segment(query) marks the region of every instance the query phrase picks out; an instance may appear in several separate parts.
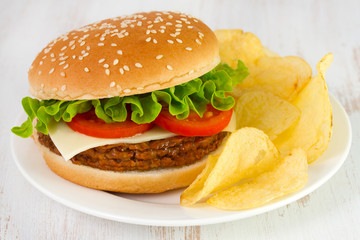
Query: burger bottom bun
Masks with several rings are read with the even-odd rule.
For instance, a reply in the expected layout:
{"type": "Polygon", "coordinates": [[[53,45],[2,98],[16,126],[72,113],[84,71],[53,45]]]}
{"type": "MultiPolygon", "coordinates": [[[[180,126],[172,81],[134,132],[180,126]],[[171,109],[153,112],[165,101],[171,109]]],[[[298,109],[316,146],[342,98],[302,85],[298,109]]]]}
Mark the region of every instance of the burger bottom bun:
{"type": "MultiPolygon", "coordinates": [[[[188,186],[193,182],[203,169],[205,167],[207,156],[193,164],[177,168],[162,169],[146,171],[136,171],[118,172],[98,169],[86,166],[73,164],[71,161],[66,161],[60,156],[52,152],[46,147],[39,143],[36,130],[34,128],[34,140],[41,152],[49,168],[55,173],[61,177],[82,186],[100,190],[128,193],[159,193],[188,186]]],[[[223,143],[226,142],[224,138],[223,143]]]]}

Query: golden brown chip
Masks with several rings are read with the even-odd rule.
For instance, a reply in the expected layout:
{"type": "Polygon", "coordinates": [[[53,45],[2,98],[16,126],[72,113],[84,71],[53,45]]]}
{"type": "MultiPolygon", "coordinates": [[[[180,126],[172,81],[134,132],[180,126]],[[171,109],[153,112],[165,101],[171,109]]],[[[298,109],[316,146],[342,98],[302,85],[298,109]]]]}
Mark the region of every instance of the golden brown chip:
{"type": "Polygon", "coordinates": [[[260,90],[273,93],[278,96],[284,99],[291,100],[306,84],[310,80],[312,73],[310,66],[301,58],[292,56],[284,57],[270,57],[266,56],[258,59],[255,67],[249,69],[250,75],[241,83],[237,85],[237,88],[244,89],[260,90]]]}
{"type": "Polygon", "coordinates": [[[279,97],[269,92],[257,91],[251,91],[243,94],[238,100],[234,110],[236,116],[237,128],[248,127],[255,127],[265,132],[270,138],[272,140],[295,123],[300,118],[300,111],[295,106],[279,97]]]}
{"type": "Polygon", "coordinates": [[[301,112],[301,116],[296,125],[286,131],[275,140],[275,143],[283,156],[290,152],[292,148],[300,147],[307,151],[308,161],[310,163],[317,159],[326,149],[330,140],[332,128],[332,112],[327,89],[324,77],[325,72],[331,63],[333,58],[333,54],[326,54],[317,65],[318,74],[312,78],[308,84],[299,94],[294,100],[293,103],[301,112]]]}
{"type": "Polygon", "coordinates": [[[295,149],[286,157],[272,170],[261,174],[249,182],[236,186],[231,187],[223,191],[217,193],[206,201],[206,202],[215,207],[226,210],[240,210],[258,207],[267,203],[274,199],[299,190],[306,184],[308,176],[306,153],[301,149],[295,149]]]}
{"type": "Polygon", "coordinates": [[[278,162],[278,151],[270,140],[268,136],[260,130],[253,128],[243,128],[232,133],[226,142],[220,154],[216,156],[209,156],[207,164],[204,170],[198,177],[182,194],[180,200],[181,205],[188,206],[193,204],[212,193],[238,182],[243,179],[250,178],[270,169],[278,162]]]}
{"type": "Polygon", "coordinates": [[[236,68],[238,59],[244,62],[244,63],[249,69],[254,65],[256,60],[261,57],[266,55],[263,47],[259,39],[253,34],[248,32],[246,33],[239,29],[226,29],[222,30],[216,30],[215,33],[217,38],[219,42],[219,49],[221,61],[228,64],[232,67],[236,68]]]}

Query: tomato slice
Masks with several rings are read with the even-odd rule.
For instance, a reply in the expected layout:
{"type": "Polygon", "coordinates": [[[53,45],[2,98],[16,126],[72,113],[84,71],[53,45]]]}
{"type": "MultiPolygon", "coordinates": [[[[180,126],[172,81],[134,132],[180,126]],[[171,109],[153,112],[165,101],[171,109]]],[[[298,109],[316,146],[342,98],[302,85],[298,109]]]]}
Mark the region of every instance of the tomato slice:
{"type": "Polygon", "coordinates": [[[128,118],[127,120],[123,122],[107,123],[101,119],[98,118],[95,113],[93,109],[85,113],[77,114],[71,121],[66,124],[73,130],[86,135],[99,138],[121,138],[130,137],[140,133],[144,133],[153,127],[153,123],[139,124],[135,123],[128,118]]]}
{"type": "Polygon", "coordinates": [[[216,134],[222,131],[230,122],[233,111],[233,108],[227,111],[223,111],[217,110],[210,105],[208,105],[207,110],[204,114],[202,118],[198,116],[195,112],[191,112],[188,118],[181,120],[177,119],[176,116],[172,116],[167,109],[164,109],[156,119],[154,123],[167,130],[180,135],[185,136],[208,136],[216,134]]]}

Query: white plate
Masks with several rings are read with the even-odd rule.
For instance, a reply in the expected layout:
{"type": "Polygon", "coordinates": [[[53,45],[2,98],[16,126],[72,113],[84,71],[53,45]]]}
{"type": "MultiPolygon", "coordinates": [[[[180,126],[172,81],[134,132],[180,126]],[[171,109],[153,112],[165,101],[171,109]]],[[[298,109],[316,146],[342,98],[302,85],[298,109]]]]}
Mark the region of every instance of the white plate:
{"type": "Polygon", "coordinates": [[[40,154],[36,149],[32,139],[22,139],[13,135],[11,141],[13,155],[18,167],[27,180],[34,186],[46,195],[55,200],[69,207],[80,211],[89,214],[103,218],[122,222],[145,225],[172,226],[204,225],[225,222],[245,218],[270,211],[283,206],[299,199],[303,197],[316,189],[326,182],[341,166],[347,157],[351,143],[351,127],[347,116],[341,105],[334,97],[329,96],[333,107],[333,135],[328,148],[321,158],[309,166],[309,177],[308,182],[304,188],[300,191],[276,200],[264,206],[253,209],[241,211],[224,211],[209,207],[187,208],[179,206],[179,196],[183,190],[176,190],[161,194],[147,195],[115,194],[86,188],[72,183],[59,177],[50,170],[45,163],[40,154]]]}

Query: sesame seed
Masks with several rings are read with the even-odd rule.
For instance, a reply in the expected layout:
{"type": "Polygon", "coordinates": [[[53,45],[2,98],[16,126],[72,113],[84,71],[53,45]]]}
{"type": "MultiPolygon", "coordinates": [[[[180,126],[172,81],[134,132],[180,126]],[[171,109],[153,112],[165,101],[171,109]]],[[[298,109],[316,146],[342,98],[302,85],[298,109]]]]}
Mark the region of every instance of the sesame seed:
{"type": "Polygon", "coordinates": [[[201,45],[201,41],[198,39],[194,40],[200,45],[201,45]]]}
{"type": "Polygon", "coordinates": [[[83,57],[85,57],[89,55],[88,51],[87,53],[83,54],[83,57]]]}
{"type": "Polygon", "coordinates": [[[80,47],[81,46],[85,45],[85,41],[83,41],[80,43],[80,47]]]}
{"type": "Polygon", "coordinates": [[[169,70],[173,70],[172,66],[168,65],[167,66],[168,71],[169,70]]]}
{"type": "Polygon", "coordinates": [[[54,53],[51,53],[50,55],[53,59],[55,57],[54,53]]]}
{"type": "Polygon", "coordinates": [[[66,64],[63,68],[63,69],[67,69],[69,66],[69,64],[66,64]]]}
{"type": "Polygon", "coordinates": [[[160,33],[164,33],[166,31],[164,29],[160,29],[159,31],[160,33]]]}
{"type": "Polygon", "coordinates": [[[161,29],[166,29],[166,26],[160,26],[161,29]]]}
{"type": "Polygon", "coordinates": [[[163,56],[164,55],[160,55],[156,56],[156,60],[157,58],[158,60],[162,58],[163,56]]]}
{"type": "Polygon", "coordinates": [[[170,36],[174,37],[178,36],[174,33],[170,34],[170,36]]]}
{"type": "Polygon", "coordinates": [[[117,46],[117,44],[115,43],[111,43],[111,46],[117,46]]]}
{"type": "Polygon", "coordinates": [[[183,22],[179,20],[177,20],[174,22],[181,23],[183,22]]]}
{"type": "Polygon", "coordinates": [[[169,20],[170,19],[173,19],[173,16],[172,15],[168,15],[169,20]]]}
{"type": "Polygon", "coordinates": [[[174,25],[170,22],[166,22],[166,25],[174,25]]]}
{"type": "Polygon", "coordinates": [[[90,50],[90,46],[87,46],[86,49],[88,52],[90,50]]]}
{"type": "Polygon", "coordinates": [[[144,41],[149,42],[151,41],[151,37],[149,37],[144,41]]]}
{"type": "Polygon", "coordinates": [[[194,27],[192,26],[188,26],[189,29],[192,29],[194,27]]]}
{"type": "Polygon", "coordinates": [[[149,30],[150,29],[146,30],[146,34],[150,34],[152,32],[149,30]]]}
{"type": "Polygon", "coordinates": [[[183,43],[183,41],[182,40],[177,38],[176,41],[179,43],[183,43]]]}
{"type": "Polygon", "coordinates": [[[176,24],[175,27],[177,27],[181,28],[183,26],[180,24],[176,24]]]}
{"type": "Polygon", "coordinates": [[[103,65],[105,68],[109,68],[109,64],[105,64],[103,65]]]}
{"type": "Polygon", "coordinates": [[[196,19],[194,19],[194,22],[198,22],[198,20],[196,19]]]}
{"type": "Polygon", "coordinates": [[[98,46],[104,46],[104,43],[98,43],[98,46]]]}
{"type": "Polygon", "coordinates": [[[180,28],[176,28],[178,29],[176,29],[174,30],[178,32],[182,30],[180,28]]]}
{"type": "Polygon", "coordinates": [[[105,61],[105,59],[103,58],[101,59],[97,62],[101,63],[105,61]]]}
{"type": "Polygon", "coordinates": [[[65,75],[66,77],[65,72],[60,72],[60,75],[63,77],[65,77],[65,75]]]}
{"type": "Polygon", "coordinates": [[[44,59],[47,57],[47,56],[46,55],[41,58],[44,59]]]}
{"type": "Polygon", "coordinates": [[[126,65],[124,65],[123,68],[125,71],[129,71],[129,67],[126,65]]]}
{"type": "Polygon", "coordinates": [[[110,85],[110,87],[114,87],[115,86],[115,82],[111,82],[110,85]]]}
{"type": "Polygon", "coordinates": [[[61,91],[65,91],[66,89],[66,85],[62,85],[61,90],[61,91]]]}
{"type": "Polygon", "coordinates": [[[63,46],[65,47],[61,48],[61,51],[64,51],[67,47],[68,46],[63,46]]]}
{"type": "Polygon", "coordinates": [[[148,28],[152,28],[153,26],[153,24],[149,25],[148,24],[148,28]]]}
{"type": "Polygon", "coordinates": [[[76,46],[77,45],[71,45],[73,46],[69,49],[73,50],[76,46]]]}
{"type": "Polygon", "coordinates": [[[53,58],[52,57],[51,62],[55,62],[56,60],[57,59],[53,58]]]}
{"type": "Polygon", "coordinates": [[[102,37],[98,40],[103,41],[106,39],[103,37],[102,37]]]}
{"type": "Polygon", "coordinates": [[[135,66],[139,68],[142,68],[142,65],[139,63],[135,63],[135,66]]]}
{"type": "Polygon", "coordinates": [[[79,56],[78,58],[79,60],[83,60],[83,56],[79,56]]]}
{"type": "Polygon", "coordinates": [[[125,32],[124,35],[127,36],[130,34],[127,32],[125,32]]]}
{"type": "Polygon", "coordinates": [[[156,39],[155,39],[153,39],[153,43],[155,43],[156,45],[157,41],[156,39]]]}
{"type": "Polygon", "coordinates": [[[85,54],[85,52],[87,51],[83,50],[82,49],[81,54],[85,54]]]}
{"type": "Polygon", "coordinates": [[[189,75],[190,74],[194,73],[194,70],[190,70],[192,71],[189,71],[189,75]]]}
{"type": "Polygon", "coordinates": [[[122,55],[123,54],[122,50],[119,50],[116,52],[120,55],[122,55]]]}
{"type": "Polygon", "coordinates": [[[142,22],[140,21],[138,21],[137,24],[137,26],[142,26],[142,22]]]}
{"type": "Polygon", "coordinates": [[[38,75],[41,75],[41,71],[38,71],[38,75]]]}
{"type": "Polygon", "coordinates": [[[61,65],[65,64],[65,61],[63,61],[58,64],[61,65]]]}
{"type": "Polygon", "coordinates": [[[98,34],[95,34],[95,38],[96,37],[100,36],[100,33],[96,33],[98,34]]]}
{"type": "Polygon", "coordinates": [[[124,70],[125,69],[121,68],[119,70],[121,74],[124,74],[124,70]]]}
{"type": "Polygon", "coordinates": [[[41,61],[40,60],[39,65],[42,65],[43,63],[43,61],[41,61]]]}
{"type": "Polygon", "coordinates": [[[89,72],[89,70],[86,66],[84,69],[85,72],[89,72]]]}
{"type": "Polygon", "coordinates": [[[105,73],[106,75],[110,75],[110,70],[109,69],[105,69],[105,73]]]}
{"type": "Polygon", "coordinates": [[[186,47],[185,49],[189,51],[193,50],[192,49],[191,47],[186,47]]]}
{"type": "Polygon", "coordinates": [[[122,92],[126,93],[130,93],[132,91],[129,89],[124,89],[124,91],[122,92]]]}
{"type": "Polygon", "coordinates": [[[117,65],[119,61],[118,59],[115,59],[113,63],[113,65],[117,65]]]}

